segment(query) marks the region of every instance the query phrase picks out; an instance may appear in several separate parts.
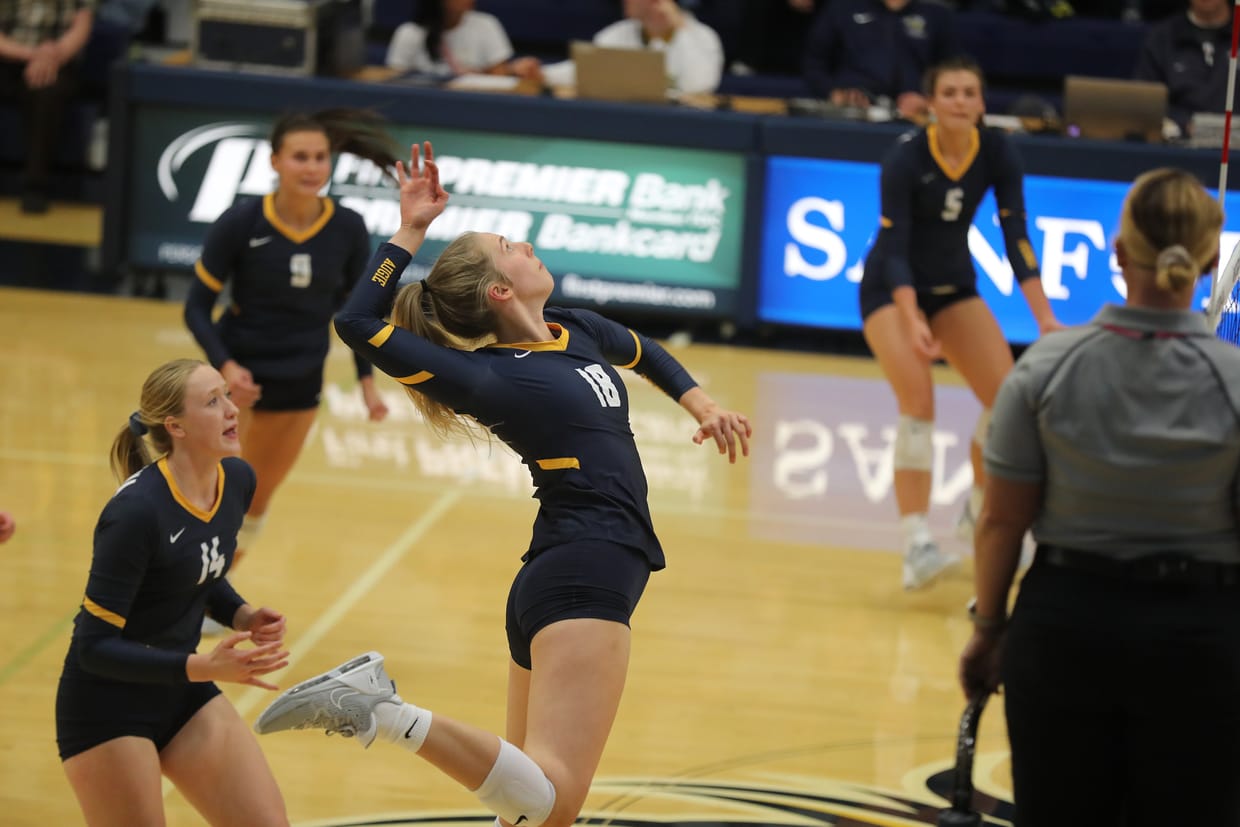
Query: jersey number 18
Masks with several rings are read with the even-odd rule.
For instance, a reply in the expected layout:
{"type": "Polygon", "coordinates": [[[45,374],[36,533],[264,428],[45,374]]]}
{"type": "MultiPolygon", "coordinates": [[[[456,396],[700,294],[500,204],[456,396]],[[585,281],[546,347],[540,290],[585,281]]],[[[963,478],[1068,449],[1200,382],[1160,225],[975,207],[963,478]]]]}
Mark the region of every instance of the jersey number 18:
{"type": "Polygon", "coordinates": [[[602,407],[620,407],[621,403],[620,393],[602,366],[598,364],[592,364],[585,368],[579,368],[575,371],[584,378],[596,395],[602,407]]]}

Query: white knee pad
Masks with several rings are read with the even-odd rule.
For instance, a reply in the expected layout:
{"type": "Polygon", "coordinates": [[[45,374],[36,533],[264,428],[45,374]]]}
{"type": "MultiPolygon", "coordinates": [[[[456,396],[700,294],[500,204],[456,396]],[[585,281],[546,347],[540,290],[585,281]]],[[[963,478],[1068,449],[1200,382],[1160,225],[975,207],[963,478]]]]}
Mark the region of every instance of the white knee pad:
{"type": "Polygon", "coordinates": [[[555,802],[555,790],[553,785],[536,763],[523,752],[503,739],[500,739],[500,751],[495,763],[483,783],[475,792],[476,797],[489,809],[510,824],[526,827],[540,827],[550,815],[555,802]]]}
{"type": "Polygon", "coordinates": [[[933,462],[933,422],[902,415],[899,419],[894,447],[893,465],[896,470],[908,470],[931,471],[933,462]]]}
{"type": "Polygon", "coordinates": [[[992,409],[988,408],[984,408],[977,422],[972,439],[979,447],[984,447],[990,424],[992,413],[992,409]]]}
{"type": "Polygon", "coordinates": [[[242,525],[237,534],[237,548],[247,552],[253,549],[262,532],[265,516],[248,516],[244,517],[242,525]]]}

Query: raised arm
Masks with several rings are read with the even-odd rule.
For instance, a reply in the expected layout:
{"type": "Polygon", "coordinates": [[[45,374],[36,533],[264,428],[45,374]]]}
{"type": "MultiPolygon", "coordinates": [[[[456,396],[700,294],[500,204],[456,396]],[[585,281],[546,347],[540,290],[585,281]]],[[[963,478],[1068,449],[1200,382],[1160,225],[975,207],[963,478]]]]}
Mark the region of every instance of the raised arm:
{"type": "Polygon", "coordinates": [[[430,143],[426,142],[426,163],[419,163],[421,151],[417,145],[412,146],[409,168],[398,161],[397,175],[400,186],[401,226],[393,236],[376,250],[344,306],[335,317],[335,327],[342,340],[361,356],[398,381],[456,410],[462,410],[481,380],[484,369],[471,354],[437,345],[385,321],[397,291],[400,277],[425,239],[427,227],[445,208],[449,195],[441,186],[430,143]]]}

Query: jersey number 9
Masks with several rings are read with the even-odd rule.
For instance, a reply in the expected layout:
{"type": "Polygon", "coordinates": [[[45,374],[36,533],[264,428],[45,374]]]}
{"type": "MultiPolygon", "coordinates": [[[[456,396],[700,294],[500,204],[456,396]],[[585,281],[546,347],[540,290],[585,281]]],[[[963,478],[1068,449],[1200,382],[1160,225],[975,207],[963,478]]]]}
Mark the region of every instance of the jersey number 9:
{"type": "Polygon", "coordinates": [[[298,288],[306,288],[311,284],[312,276],[311,254],[306,253],[299,253],[291,256],[289,264],[290,270],[290,286],[298,288]]]}

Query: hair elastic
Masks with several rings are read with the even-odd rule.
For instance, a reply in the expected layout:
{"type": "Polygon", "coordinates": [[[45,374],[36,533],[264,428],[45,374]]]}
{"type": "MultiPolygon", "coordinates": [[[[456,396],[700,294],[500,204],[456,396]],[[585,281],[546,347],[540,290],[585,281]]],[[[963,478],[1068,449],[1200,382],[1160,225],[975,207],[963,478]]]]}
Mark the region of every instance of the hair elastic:
{"type": "Polygon", "coordinates": [[[136,411],[130,415],[128,426],[131,433],[135,436],[140,437],[149,433],[149,429],[147,425],[142,422],[140,412],[136,411]]]}

